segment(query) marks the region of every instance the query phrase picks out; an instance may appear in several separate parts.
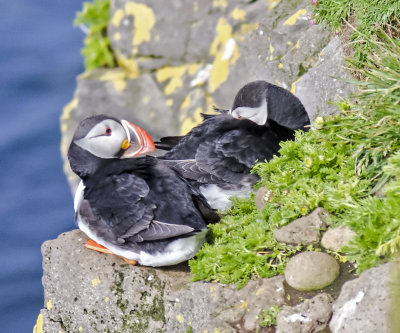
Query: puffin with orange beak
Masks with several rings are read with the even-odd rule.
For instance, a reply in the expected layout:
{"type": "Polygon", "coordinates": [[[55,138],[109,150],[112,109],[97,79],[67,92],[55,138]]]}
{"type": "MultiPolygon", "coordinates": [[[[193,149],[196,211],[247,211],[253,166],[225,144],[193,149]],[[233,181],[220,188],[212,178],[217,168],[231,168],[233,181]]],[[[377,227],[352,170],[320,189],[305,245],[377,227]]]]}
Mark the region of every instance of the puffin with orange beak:
{"type": "Polygon", "coordinates": [[[126,121],[103,115],[97,115],[83,120],[77,128],[69,148],[68,157],[72,169],[81,179],[74,199],[75,217],[78,226],[91,240],[86,243],[86,247],[102,252],[116,254],[132,264],[137,263],[148,266],[164,266],[176,264],[193,257],[204,242],[207,233],[206,218],[217,220],[217,216],[207,203],[200,191],[162,161],[152,156],[139,156],[155,150],[154,142],[143,129],[126,121]]]}

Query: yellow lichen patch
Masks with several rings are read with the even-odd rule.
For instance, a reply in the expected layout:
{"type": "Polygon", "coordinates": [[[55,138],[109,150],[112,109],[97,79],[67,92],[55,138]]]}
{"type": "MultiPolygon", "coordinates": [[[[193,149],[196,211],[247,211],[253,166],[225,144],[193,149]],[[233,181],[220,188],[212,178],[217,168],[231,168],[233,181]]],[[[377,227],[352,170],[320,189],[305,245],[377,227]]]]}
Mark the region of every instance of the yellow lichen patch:
{"type": "Polygon", "coordinates": [[[111,20],[112,25],[116,27],[120,26],[122,20],[124,16],[124,11],[121,9],[117,9],[119,10],[116,10],[111,20]]]}
{"type": "Polygon", "coordinates": [[[99,283],[100,285],[101,280],[97,278],[93,279],[91,282],[93,287],[96,287],[99,283]]]}
{"type": "Polygon", "coordinates": [[[189,75],[194,75],[197,71],[200,65],[195,63],[194,63],[190,65],[189,66],[188,71],[189,75]]]}
{"type": "Polygon", "coordinates": [[[240,308],[247,308],[247,301],[245,300],[241,301],[243,302],[237,307],[240,308]]]}
{"type": "Polygon", "coordinates": [[[269,41],[269,47],[270,55],[269,60],[272,61],[274,57],[273,58],[274,48],[270,40],[269,41]]]}
{"type": "Polygon", "coordinates": [[[68,104],[64,106],[63,111],[61,116],[61,120],[68,120],[73,109],[74,109],[78,106],[79,102],[79,99],[76,97],[74,97],[68,104]]]}
{"type": "Polygon", "coordinates": [[[306,15],[306,9],[301,9],[296,12],[296,13],[291,16],[285,21],[283,25],[294,25],[298,19],[300,17],[306,15]]]}
{"type": "Polygon", "coordinates": [[[176,317],[176,319],[177,319],[179,323],[183,323],[184,319],[182,315],[178,314],[176,317]]]}
{"type": "Polygon", "coordinates": [[[294,47],[294,48],[299,49],[300,48],[300,44],[299,40],[298,40],[294,47]]]}
{"type": "Polygon", "coordinates": [[[145,95],[142,100],[143,104],[148,104],[148,102],[149,102],[151,97],[149,96],[151,95],[145,95]]]}
{"type": "Polygon", "coordinates": [[[190,101],[191,99],[189,95],[187,95],[184,99],[182,103],[180,108],[181,110],[184,109],[188,108],[190,105],[190,101]]]}
{"type": "Polygon", "coordinates": [[[232,36],[232,26],[227,22],[225,18],[220,18],[217,25],[216,30],[216,36],[210,48],[210,55],[215,57],[210,71],[209,84],[209,91],[212,93],[228,78],[229,74],[229,65],[235,63],[239,57],[239,51],[236,42],[232,36]]]}
{"type": "Polygon", "coordinates": [[[280,1],[281,0],[269,0],[268,3],[269,1],[268,9],[270,10],[274,8],[280,1]]]}
{"type": "Polygon", "coordinates": [[[171,107],[173,104],[173,99],[167,99],[166,102],[167,106],[171,107]]]}
{"type": "Polygon", "coordinates": [[[300,76],[297,80],[292,83],[291,87],[290,92],[294,94],[295,92],[297,82],[300,80],[300,76]]]}
{"type": "Polygon", "coordinates": [[[169,79],[170,80],[164,90],[165,95],[169,95],[173,93],[177,88],[182,87],[183,84],[182,77],[185,73],[188,68],[188,65],[183,65],[174,67],[171,66],[165,67],[158,70],[157,69],[157,73],[156,77],[158,81],[159,82],[163,82],[169,79]]]}
{"type": "Polygon", "coordinates": [[[133,39],[132,43],[133,45],[133,53],[135,53],[134,49],[135,50],[142,42],[151,40],[151,31],[156,21],[154,13],[152,9],[146,5],[133,2],[128,2],[125,6],[125,10],[126,14],[134,16],[133,39]]]}
{"type": "Polygon", "coordinates": [[[119,32],[115,32],[117,33],[114,33],[113,38],[115,41],[119,41],[121,38],[121,34],[119,32]]]}
{"type": "Polygon", "coordinates": [[[126,78],[133,79],[137,78],[140,74],[137,62],[133,59],[129,59],[122,54],[122,53],[117,50],[115,50],[115,54],[117,62],[118,65],[123,68],[126,72],[126,78]]]}
{"type": "Polygon", "coordinates": [[[216,7],[226,8],[227,6],[227,0],[213,0],[213,6],[216,7]]]}
{"type": "Polygon", "coordinates": [[[109,300],[109,297],[106,297],[105,300],[106,304],[109,300]]]}
{"type": "Polygon", "coordinates": [[[199,7],[198,5],[198,1],[196,0],[195,0],[193,4],[193,8],[194,12],[197,12],[199,7]]]}
{"type": "Polygon", "coordinates": [[[220,333],[219,329],[218,328],[214,328],[213,333],[220,333]]]}
{"type": "Polygon", "coordinates": [[[203,108],[199,107],[194,111],[194,113],[192,117],[187,117],[183,119],[182,120],[180,128],[180,134],[182,135],[186,134],[195,126],[199,124],[202,120],[202,115],[201,117],[202,109],[203,108]]]}
{"type": "Polygon", "coordinates": [[[48,300],[47,305],[47,309],[50,310],[52,306],[52,304],[51,300],[48,300]]]}
{"type": "Polygon", "coordinates": [[[101,81],[110,81],[114,84],[114,88],[118,91],[122,91],[125,89],[126,85],[126,74],[124,70],[120,68],[114,68],[116,69],[111,69],[107,71],[99,77],[100,82],[101,81]]]}
{"type": "Polygon", "coordinates": [[[260,295],[264,290],[264,288],[259,288],[256,292],[256,294],[255,292],[256,296],[260,295]]]}
{"type": "Polygon", "coordinates": [[[78,329],[79,332],[82,332],[83,330],[82,326],[81,328],[80,326],[78,329]]]}
{"type": "Polygon", "coordinates": [[[284,65],[281,63],[278,64],[278,69],[283,69],[284,65]]]}
{"type": "Polygon", "coordinates": [[[233,19],[243,21],[245,20],[245,14],[246,14],[244,10],[242,9],[235,8],[231,13],[231,15],[230,15],[233,19]]]}
{"type": "Polygon", "coordinates": [[[39,315],[37,319],[36,323],[33,329],[33,333],[43,333],[43,318],[42,314],[39,314],[39,315]]]}
{"type": "Polygon", "coordinates": [[[240,28],[240,33],[243,34],[249,33],[253,31],[258,28],[258,23],[253,23],[251,24],[247,23],[243,23],[240,28]]]}

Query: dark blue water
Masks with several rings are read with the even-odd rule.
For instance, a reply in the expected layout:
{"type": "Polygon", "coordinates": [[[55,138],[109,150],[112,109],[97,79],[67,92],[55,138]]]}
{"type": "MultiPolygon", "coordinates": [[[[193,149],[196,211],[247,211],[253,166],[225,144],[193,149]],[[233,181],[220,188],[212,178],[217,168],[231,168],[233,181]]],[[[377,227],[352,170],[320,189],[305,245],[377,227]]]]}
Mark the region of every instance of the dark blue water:
{"type": "Polygon", "coordinates": [[[72,199],[63,172],[59,149],[60,141],[59,119],[63,106],[72,99],[76,75],[83,71],[83,62],[80,52],[84,36],[79,29],[71,27],[76,12],[82,8],[82,0],[54,0],[50,1],[28,0],[10,0],[0,4],[0,162],[0,247],[0,314],[1,332],[31,332],[43,303],[42,272],[40,246],[45,240],[55,238],[60,233],[74,228],[72,199]]]}

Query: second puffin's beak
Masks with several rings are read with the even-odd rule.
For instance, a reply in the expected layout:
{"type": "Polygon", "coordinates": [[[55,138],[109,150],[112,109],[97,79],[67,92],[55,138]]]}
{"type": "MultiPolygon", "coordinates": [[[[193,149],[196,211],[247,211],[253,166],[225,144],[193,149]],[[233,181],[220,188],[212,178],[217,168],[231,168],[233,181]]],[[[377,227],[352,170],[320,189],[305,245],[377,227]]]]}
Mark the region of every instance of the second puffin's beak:
{"type": "Polygon", "coordinates": [[[125,150],[121,158],[129,158],[140,155],[150,152],[154,151],[156,149],[153,141],[147,132],[138,126],[131,123],[125,120],[121,120],[121,123],[126,131],[127,137],[122,144],[121,149],[125,150]]]}

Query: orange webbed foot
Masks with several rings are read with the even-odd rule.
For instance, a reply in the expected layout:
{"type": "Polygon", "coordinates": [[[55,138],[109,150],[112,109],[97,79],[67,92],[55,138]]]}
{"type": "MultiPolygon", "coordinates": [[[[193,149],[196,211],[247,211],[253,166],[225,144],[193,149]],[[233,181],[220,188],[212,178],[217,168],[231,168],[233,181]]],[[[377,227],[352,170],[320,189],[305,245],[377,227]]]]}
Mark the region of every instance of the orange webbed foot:
{"type": "Polygon", "coordinates": [[[103,253],[116,255],[117,256],[121,258],[127,263],[130,265],[137,265],[137,261],[133,260],[130,260],[124,257],[120,256],[117,255],[105,247],[90,239],[84,243],[84,245],[85,247],[92,250],[103,253]]]}
{"type": "Polygon", "coordinates": [[[109,250],[105,247],[90,239],[84,243],[84,245],[85,247],[92,250],[103,253],[111,254],[115,254],[109,250]]]}
{"type": "Polygon", "coordinates": [[[130,265],[135,266],[133,265],[137,265],[137,261],[135,260],[130,260],[124,257],[119,257],[121,258],[130,265]]]}

